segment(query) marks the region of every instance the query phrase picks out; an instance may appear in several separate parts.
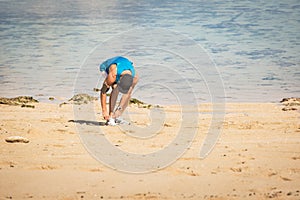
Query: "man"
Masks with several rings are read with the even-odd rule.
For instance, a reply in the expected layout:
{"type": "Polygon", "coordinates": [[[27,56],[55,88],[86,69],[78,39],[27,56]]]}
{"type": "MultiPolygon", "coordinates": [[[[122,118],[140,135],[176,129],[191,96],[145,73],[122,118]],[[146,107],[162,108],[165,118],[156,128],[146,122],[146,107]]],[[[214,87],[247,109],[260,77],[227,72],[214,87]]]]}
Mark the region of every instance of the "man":
{"type": "Polygon", "coordinates": [[[123,120],[120,117],[128,105],[133,90],[138,81],[138,76],[132,62],[126,58],[119,56],[108,59],[101,64],[100,65],[100,70],[105,77],[106,77],[103,83],[100,94],[101,103],[103,118],[107,120],[107,124],[113,126],[119,123],[127,123],[123,120]],[[106,94],[111,86],[112,90],[109,101],[109,112],[107,112],[106,101],[106,94]],[[123,95],[117,108],[115,109],[117,98],[120,91],[123,95]]]}

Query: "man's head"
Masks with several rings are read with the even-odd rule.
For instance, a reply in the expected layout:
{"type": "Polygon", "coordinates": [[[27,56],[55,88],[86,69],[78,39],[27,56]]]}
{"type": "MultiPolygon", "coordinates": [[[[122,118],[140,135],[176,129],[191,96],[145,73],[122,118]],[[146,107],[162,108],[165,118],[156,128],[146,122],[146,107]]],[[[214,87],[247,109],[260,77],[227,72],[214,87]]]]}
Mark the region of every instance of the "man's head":
{"type": "Polygon", "coordinates": [[[118,83],[118,88],[121,93],[126,94],[127,94],[129,90],[132,85],[133,81],[133,79],[132,75],[128,74],[124,74],[126,75],[123,75],[120,79],[118,83]]]}

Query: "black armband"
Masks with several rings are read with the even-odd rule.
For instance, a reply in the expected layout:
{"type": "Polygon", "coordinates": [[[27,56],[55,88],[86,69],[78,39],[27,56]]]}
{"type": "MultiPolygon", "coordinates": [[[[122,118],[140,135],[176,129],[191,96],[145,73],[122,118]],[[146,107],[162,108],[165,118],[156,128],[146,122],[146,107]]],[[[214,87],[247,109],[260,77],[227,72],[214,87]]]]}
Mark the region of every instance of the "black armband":
{"type": "Polygon", "coordinates": [[[102,88],[101,89],[101,93],[104,94],[108,92],[109,88],[109,86],[108,88],[106,84],[103,84],[102,88]]]}

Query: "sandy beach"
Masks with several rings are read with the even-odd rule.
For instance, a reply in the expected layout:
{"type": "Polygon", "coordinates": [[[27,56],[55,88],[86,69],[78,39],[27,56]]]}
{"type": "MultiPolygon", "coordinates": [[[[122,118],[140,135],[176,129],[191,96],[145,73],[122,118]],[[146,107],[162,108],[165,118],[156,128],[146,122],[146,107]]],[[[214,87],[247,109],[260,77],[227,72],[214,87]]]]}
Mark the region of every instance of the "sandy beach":
{"type": "MultiPolygon", "coordinates": [[[[276,1],[197,1],[193,0],[177,1],[125,1],[117,0],[35,1],[0,0],[1,59],[0,70],[0,200],[102,200],[237,200],[252,199],[300,200],[300,44],[299,40],[300,14],[300,0],[276,1]],[[121,76],[130,72],[134,76],[138,75],[138,82],[132,92],[132,97],[145,102],[133,101],[122,117],[132,124],[112,126],[105,125],[101,111],[99,93],[104,92],[103,84],[113,86],[118,83],[120,93],[121,76]],[[110,59],[120,55],[128,60],[110,59]]],[[[124,84],[130,86],[131,78],[127,79],[124,84]]],[[[112,90],[108,89],[107,101],[112,90]]]]}
{"type": "MultiPolygon", "coordinates": [[[[85,148],[78,134],[77,126],[96,126],[102,121],[99,102],[95,101],[92,105],[97,112],[96,121],[75,121],[74,116],[74,105],[80,110],[80,105],[67,104],[60,106],[55,103],[34,103],[34,108],[17,105],[0,105],[0,199],[57,199],[61,200],[82,199],[198,199],[300,199],[300,140],[299,105],[286,106],[280,103],[226,103],[225,117],[218,142],[210,154],[204,159],[199,158],[200,149],[211,121],[211,104],[199,104],[199,123],[194,126],[198,131],[191,145],[183,155],[172,164],[162,169],[148,173],[136,174],[121,172],[110,168],[95,159],[85,148]],[[11,143],[5,140],[10,136],[22,136],[30,141],[26,143],[22,142],[11,143]]],[[[101,128],[112,144],[126,151],[137,153],[147,153],[159,150],[171,141],[177,133],[180,107],[176,106],[164,106],[164,110],[167,116],[162,128],[157,136],[142,140],[130,137],[117,127],[102,126],[101,128]]],[[[150,109],[131,105],[129,109],[133,125],[144,126],[149,124],[150,120],[147,114],[150,109]]]]}

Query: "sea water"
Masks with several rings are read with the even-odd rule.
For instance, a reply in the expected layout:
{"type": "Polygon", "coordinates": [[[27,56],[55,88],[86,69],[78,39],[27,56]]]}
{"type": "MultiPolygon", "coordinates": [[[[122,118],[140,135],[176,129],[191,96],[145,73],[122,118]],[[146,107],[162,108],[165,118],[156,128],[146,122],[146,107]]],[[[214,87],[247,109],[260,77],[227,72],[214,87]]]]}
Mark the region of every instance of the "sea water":
{"type": "Polygon", "coordinates": [[[220,100],[242,102],[279,102],[283,97],[300,96],[300,72],[300,4],[299,0],[273,1],[258,0],[248,1],[219,0],[205,1],[199,0],[173,1],[99,0],[88,1],[78,0],[48,1],[44,0],[0,0],[0,44],[1,48],[0,63],[0,96],[11,97],[21,95],[30,95],[45,101],[51,96],[68,99],[76,93],[82,92],[97,96],[93,89],[101,87],[103,79],[99,71],[99,64],[108,58],[118,55],[124,55],[132,60],[138,72],[140,79],[133,96],[144,101],[155,104],[199,103],[220,100]]]}

